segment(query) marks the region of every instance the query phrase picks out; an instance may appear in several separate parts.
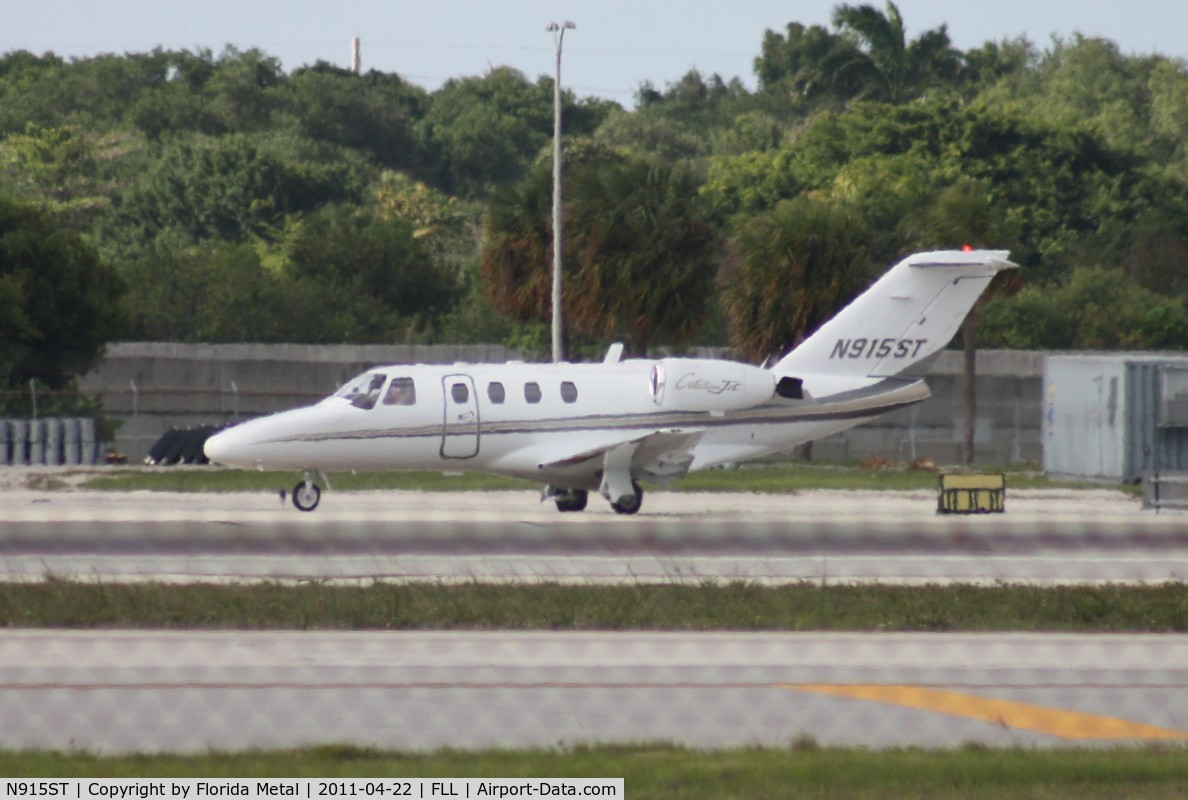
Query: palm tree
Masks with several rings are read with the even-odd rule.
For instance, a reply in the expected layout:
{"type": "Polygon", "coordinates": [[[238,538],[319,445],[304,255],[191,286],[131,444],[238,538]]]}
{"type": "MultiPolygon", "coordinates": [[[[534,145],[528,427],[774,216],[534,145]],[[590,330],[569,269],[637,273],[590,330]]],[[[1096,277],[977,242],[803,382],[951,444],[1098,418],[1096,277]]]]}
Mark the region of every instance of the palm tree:
{"type": "Polygon", "coordinates": [[[484,222],[484,242],[480,262],[480,272],[484,288],[492,304],[499,312],[519,321],[547,320],[551,313],[551,296],[552,274],[550,269],[552,240],[552,171],[546,163],[534,168],[526,178],[517,184],[497,189],[490,197],[484,222]]]}
{"type": "MultiPolygon", "coordinates": [[[[690,170],[645,160],[600,159],[573,165],[565,188],[565,272],[562,302],[566,323],[572,330],[600,337],[626,336],[631,354],[644,355],[657,337],[676,343],[690,338],[705,321],[718,259],[717,235],[700,201],[698,180],[690,170]]],[[[535,172],[519,185],[495,192],[489,201],[481,265],[484,287],[495,308],[522,321],[546,320],[550,313],[551,195],[546,173],[535,172]]]]}
{"type": "Polygon", "coordinates": [[[732,346],[742,355],[755,361],[784,353],[809,335],[852,297],[868,277],[870,232],[860,217],[844,206],[804,195],[780,202],[775,208],[746,222],[732,243],[731,254],[720,278],[723,306],[731,331],[732,346]]]}
{"type": "Polygon", "coordinates": [[[952,46],[944,25],[926,32],[911,42],[907,41],[902,17],[896,4],[888,0],[885,13],[870,5],[839,5],[834,8],[833,24],[840,31],[853,37],[857,47],[848,54],[840,54],[832,59],[830,70],[840,81],[864,86],[860,96],[892,103],[902,103],[917,96],[930,86],[955,77],[960,67],[960,55],[952,46]]]}
{"type": "Polygon", "coordinates": [[[638,158],[624,163],[595,165],[573,172],[570,224],[577,268],[572,274],[567,308],[575,328],[596,336],[626,336],[631,354],[645,356],[652,341],[660,336],[674,343],[685,341],[698,331],[705,320],[718,260],[717,236],[700,201],[698,179],[689,169],[638,158]]]}

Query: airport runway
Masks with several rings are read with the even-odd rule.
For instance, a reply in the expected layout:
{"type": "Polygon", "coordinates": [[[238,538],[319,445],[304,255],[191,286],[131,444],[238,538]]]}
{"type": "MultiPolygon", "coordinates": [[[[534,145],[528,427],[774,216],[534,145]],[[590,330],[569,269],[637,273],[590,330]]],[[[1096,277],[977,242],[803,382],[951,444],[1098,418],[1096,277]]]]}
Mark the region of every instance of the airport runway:
{"type": "MultiPolygon", "coordinates": [[[[806,736],[825,744],[872,746],[1055,745],[1188,740],[1188,636],[401,632],[397,633],[79,632],[9,630],[0,633],[0,748],[47,747],[101,752],[226,750],[339,742],[395,748],[568,746],[584,742],[672,741],[693,746],[784,745],[806,736]]],[[[937,517],[933,493],[812,492],[782,496],[654,493],[636,518],[619,517],[598,501],[583,515],[560,515],[529,492],[447,494],[327,493],[318,512],[303,515],[268,495],[184,495],[8,491],[0,508],[0,578],[38,581],[50,574],[101,580],[438,580],[699,581],[711,578],[762,581],[1037,582],[1182,580],[1188,573],[1188,517],[1145,514],[1133,499],[1115,492],[1010,492],[1004,516],[937,517]]]]}
{"type": "Polygon", "coordinates": [[[1166,636],[588,633],[473,633],[463,632],[337,633],[4,631],[0,641],[0,747],[121,752],[193,752],[339,743],[400,749],[573,746],[581,743],[660,741],[703,747],[789,744],[806,736],[828,745],[953,747],[975,742],[997,746],[1092,746],[1135,742],[1188,743],[1188,638],[1166,636]]]}
{"type": "Polygon", "coordinates": [[[304,515],[271,494],[190,494],[8,491],[0,508],[0,580],[40,580],[49,575],[104,580],[219,581],[328,579],[354,582],[389,581],[551,580],[580,582],[743,580],[766,583],[813,582],[980,583],[1155,582],[1188,580],[1188,516],[1144,513],[1134,499],[1115,491],[1010,491],[1005,514],[965,517],[937,516],[935,493],[810,492],[788,495],[651,493],[637,517],[619,517],[596,497],[583,514],[560,514],[530,492],[414,493],[410,492],[326,493],[318,511],[304,515]]]}

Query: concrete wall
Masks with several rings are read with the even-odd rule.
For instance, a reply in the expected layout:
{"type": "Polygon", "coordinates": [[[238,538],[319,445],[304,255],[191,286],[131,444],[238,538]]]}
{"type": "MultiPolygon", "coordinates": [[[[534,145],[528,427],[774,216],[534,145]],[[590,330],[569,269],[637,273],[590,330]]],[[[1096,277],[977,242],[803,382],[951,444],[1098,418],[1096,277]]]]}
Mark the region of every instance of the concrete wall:
{"type": "MultiPolygon", "coordinates": [[[[963,424],[963,352],[946,350],[928,375],[928,381],[933,397],[928,401],[817,442],[813,445],[813,457],[828,460],[859,459],[874,455],[901,461],[927,457],[942,465],[962,462],[963,424]]],[[[979,351],[976,368],[975,462],[985,464],[1042,463],[1042,430],[1043,364],[1048,354],[1039,351],[979,351]]]]}
{"type": "Polygon", "coordinates": [[[505,361],[518,355],[499,345],[309,345],[277,344],[193,345],[169,343],[121,343],[109,345],[99,366],[80,380],[82,391],[99,395],[107,414],[122,423],[112,447],[128,456],[130,462],[141,462],[154,442],[170,428],[207,424],[222,424],[315,402],[337,390],[344,382],[375,365],[400,363],[439,363],[505,361]]]}
{"type": "MultiPolygon", "coordinates": [[[[518,355],[497,345],[334,346],[330,345],[190,345],[159,343],[127,343],[110,345],[100,366],[82,379],[83,390],[101,395],[107,413],[123,423],[113,447],[139,463],[152,445],[168,428],[202,424],[222,424],[315,401],[333,392],[348,379],[373,366],[391,363],[439,363],[505,361],[518,355]]],[[[957,463],[961,455],[962,423],[961,352],[951,351],[943,353],[929,380],[934,397],[925,403],[814,443],[813,458],[835,460],[880,456],[902,461],[926,456],[940,463],[957,463]]],[[[1042,462],[1041,435],[1043,353],[987,350],[978,354],[976,459],[987,464],[1042,462]]]]}

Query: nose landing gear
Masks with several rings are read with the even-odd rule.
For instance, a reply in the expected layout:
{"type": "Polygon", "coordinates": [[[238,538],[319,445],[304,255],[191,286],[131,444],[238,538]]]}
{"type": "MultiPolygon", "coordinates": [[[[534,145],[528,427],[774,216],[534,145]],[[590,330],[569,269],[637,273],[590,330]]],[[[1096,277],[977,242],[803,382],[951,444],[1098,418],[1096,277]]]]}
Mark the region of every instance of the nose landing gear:
{"type": "Polygon", "coordinates": [[[307,472],[302,480],[295,485],[291,494],[291,499],[294,507],[303,512],[310,512],[317,508],[320,501],[321,490],[317,484],[313,482],[311,474],[307,472]]]}

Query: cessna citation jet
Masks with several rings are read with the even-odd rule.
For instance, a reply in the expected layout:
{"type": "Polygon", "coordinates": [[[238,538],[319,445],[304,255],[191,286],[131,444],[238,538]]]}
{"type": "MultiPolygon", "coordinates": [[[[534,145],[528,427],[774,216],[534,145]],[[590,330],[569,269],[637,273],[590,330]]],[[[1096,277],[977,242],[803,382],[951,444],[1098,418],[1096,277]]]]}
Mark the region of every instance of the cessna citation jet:
{"type": "Polygon", "coordinates": [[[963,251],[924,252],[905,258],[791,352],[767,368],[722,360],[673,358],[621,360],[622,345],[613,345],[603,363],[394,365],[369,370],[317,404],[242,423],[210,437],[204,449],[211,462],[244,468],[304,470],[305,476],[291,494],[295,507],[308,512],[317,506],[322,492],[312,476],[335,470],[438,469],[448,471],[474,470],[544,482],[543,499],[552,499],[560,511],[583,511],[590,491],[597,491],[621,514],[635,514],[642,505],[641,479],[665,483],[694,471],[789,450],[799,443],[832,434],[927,399],[931,394],[922,379],[997,271],[1013,267],[1007,251],[963,251]]]}

